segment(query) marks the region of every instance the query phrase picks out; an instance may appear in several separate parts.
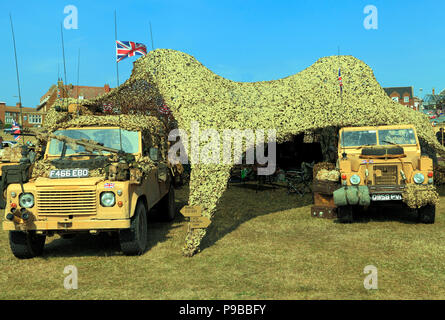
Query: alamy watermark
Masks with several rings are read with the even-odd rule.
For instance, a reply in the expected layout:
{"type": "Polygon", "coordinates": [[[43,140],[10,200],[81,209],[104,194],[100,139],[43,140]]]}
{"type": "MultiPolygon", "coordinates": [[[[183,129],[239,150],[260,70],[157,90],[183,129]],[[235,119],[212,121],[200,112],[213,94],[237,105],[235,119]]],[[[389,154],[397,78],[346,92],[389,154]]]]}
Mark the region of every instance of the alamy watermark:
{"type": "Polygon", "coordinates": [[[168,157],[170,163],[175,164],[179,163],[186,164],[190,163],[195,164],[242,164],[243,160],[243,140],[245,143],[245,164],[259,164],[258,171],[258,175],[270,175],[274,173],[276,168],[276,129],[267,129],[267,136],[262,128],[254,131],[250,129],[241,130],[239,129],[227,129],[223,130],[222,135],[215,129],[210,129],[200,130],[198,121],[191,121],[190,137],[185,130],[179,129],[175,129],[170,132],[168,138],[170,142],[176,142],[169,148],[168,157]],[[266,135],[267,137],[267,143],[265,140],[266,135]]]}
{"type": "Polygon", "coordinates": [[[378,289],[378,279],[377,268],[373,265],[367,265],[364,269],[364,274],[368,274],[365,278],[363,284],[364,284],[364,288],[368,290],[373,289],[378,289]]]}
{"type": "Polygon", "coordinates": [[[65,18],[63,22],[64,28],[68,30],[73,29],[78,29],[78,10],[76,6],[72,5],[68,5],[64,7],[64,11],[63,12],[64,14],[68,14],[65,18]]]}
{"type": "Polygon", "coordinates": [[[364,14],[368,14],[365,18],[363,22],[363,24],[364,28],[368,30],[373,29],[378,29],[378,11],[376,6],[372,5],[366,5],[364,8],[363,12],[364,14]]]}
{"type": "Polygon", "coordinates": [[[74,289],[78,289],[78,272],[77,268],[73,265],[69,265],[65,267],[63,273],[69,275],[64,278],[64,288],[68,290],[74,289]]]}

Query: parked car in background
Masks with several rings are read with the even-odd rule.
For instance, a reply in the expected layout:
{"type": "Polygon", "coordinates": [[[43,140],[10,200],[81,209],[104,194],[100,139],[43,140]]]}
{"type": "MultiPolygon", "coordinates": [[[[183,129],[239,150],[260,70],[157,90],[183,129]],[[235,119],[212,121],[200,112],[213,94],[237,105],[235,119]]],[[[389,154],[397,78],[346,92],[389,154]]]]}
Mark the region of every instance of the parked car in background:
{"type": "Polygon", "coordinates": [[[12,147],[16,145],[17,143],[17,141],[4,141],[3,140],[2,145],[3,148],[8,147],[12,147]]]}

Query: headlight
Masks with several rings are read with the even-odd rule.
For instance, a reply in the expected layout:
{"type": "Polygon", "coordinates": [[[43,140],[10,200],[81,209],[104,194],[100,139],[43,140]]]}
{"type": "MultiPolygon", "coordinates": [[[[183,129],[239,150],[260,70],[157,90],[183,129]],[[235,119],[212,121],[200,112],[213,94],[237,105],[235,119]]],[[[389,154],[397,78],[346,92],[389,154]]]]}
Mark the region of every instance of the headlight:
{"type": "Polygon", "coordinates": [[[113,192],[104,192],[101,194],[100,201],[102,206],[106,207],[110,207],[114,206],[115,202],[115,196],[113,192]]]}
{"type": "Polygon", "coordinates": [[[359,176],[355,174],[351,176],[350,179],[350,183],[354,185],[358,185],[359,184],[361,180],[359,176]]]}
{"type": "Polygon", "coordinates": [[[423,174],[421,173],[416,173],[413,178],[415,183],[418,184],[422,184],[424,182],[425,178],[423,174]]]}
{"type": "Polygon", "coordinates": [[[21,207],[28,208],[32,208],[34,205],[34,198],[33,194],[29,193],[24,193],[20,195],[19,199],[19,203],[21,207]]]}

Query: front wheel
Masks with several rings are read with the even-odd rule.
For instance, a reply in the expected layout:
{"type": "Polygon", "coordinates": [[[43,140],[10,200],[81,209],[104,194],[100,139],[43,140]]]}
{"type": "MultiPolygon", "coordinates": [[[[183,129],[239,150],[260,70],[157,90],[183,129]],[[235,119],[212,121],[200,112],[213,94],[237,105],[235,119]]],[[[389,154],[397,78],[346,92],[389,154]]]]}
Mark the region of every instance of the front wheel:
{"type": "Polygon", "coordinates": [[[418,208],[418,217],[420,222],[422,223],[429,224],[433,224],[435,221],[435,205],[427,205],[420,208],[418,208]]]}
{"type": "Polygon", "coordinates": [[[26,232],[20,231],[9,231],[9,241],[11,250],[15,257],[22,259],[27,259],[39,256],[43,253],[44,243],[45,245],[46,235],[38,235],[33,231],[26,232]]]}
{"type": "Polygon", "coordinates": [[[341,206],[337,208],[337,214],[338,220],[342,223],[349,223],[353,222],[353,208],[350,206],[341,206]]]}
{"type": "Polygon", "coordinates": [[[131,219],[131,224],[129,229],[124,229],[120,230],[119,235],[120,244],[122,252],[126,255],[139,255],[143,254],[147,246],[148,235],[147,216],[147,211],[145,206],[143,202],[140,200],[137,204],[134,215],[131,219]]]}

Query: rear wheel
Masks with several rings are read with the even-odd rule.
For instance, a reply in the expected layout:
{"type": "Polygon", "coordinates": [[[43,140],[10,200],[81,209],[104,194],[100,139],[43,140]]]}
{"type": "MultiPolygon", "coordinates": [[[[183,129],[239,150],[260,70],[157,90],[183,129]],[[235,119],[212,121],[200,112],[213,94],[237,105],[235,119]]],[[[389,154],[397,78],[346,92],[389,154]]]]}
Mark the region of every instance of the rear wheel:
{"type": "Polygon", "coordinates": [[[126,255],[141,255],[145,250],[147,246],[148,237],[147,216],[147,211],[145,206],[141,200],[137,204],[134,215],[131,219],[131,225],[129,229],[120,230],[119,235],[120,244],[122,252],[126,255]]]}
{"type": "Polygon", "coordinates": [[[337,208],[337,216],[339,221],[343,223],[351,223],[353,220],[353,208],[350,206],[341,206],[337,208]]]}
{"type": "Polygon", "coordinates": [[[435,221],[435,205],[426,205],[426,206],[419,208],[418,209],[418,217],[420,222],[422,223],[429,224],[433,224],[435,221]]]}
{"type": "Polygon", "coordinates": [[[9,241],[11,250],[15,257],[22,259],[27,259],[39,256],[43,253],[44,243],[45,245],[46,235],[38,235],[33,231],[26,232],[20,231],[9,231],[9,241]]]}

